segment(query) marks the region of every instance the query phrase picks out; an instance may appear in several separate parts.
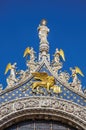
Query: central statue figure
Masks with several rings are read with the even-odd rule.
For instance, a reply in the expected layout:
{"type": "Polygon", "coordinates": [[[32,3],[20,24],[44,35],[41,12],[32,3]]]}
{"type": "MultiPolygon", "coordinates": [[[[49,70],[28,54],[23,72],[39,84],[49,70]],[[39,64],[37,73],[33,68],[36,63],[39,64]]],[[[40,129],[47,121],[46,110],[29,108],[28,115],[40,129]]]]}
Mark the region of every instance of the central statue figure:
{"type": "Polygon", "coordinates": [[[49,29],[46,25],[47,21],[43,19],[41,22],[41,23],[38,28],[39,34],[40,44],[44,43],[48,43],[47,38],[47,34],[48,36],[49,29]]]}
{"type": "Polygon", "coordinates": [[[35,77],[33,78],[40,81],[38,81],[33,83],[32,85],[32,89],[33,93],[34,91],[37,87],[37,92],[38,92],[42,93],[39,91],[39,87],[43,87],[46,88],[48,93],[50,93],[50,89],[53,89],[53,92],[56,93],[60,93],[61,92],[60,87],[54,85],[55,83],[55,78],[53,76],[49,76],[46,72],[35,72],[31,74],[35,77]]]}

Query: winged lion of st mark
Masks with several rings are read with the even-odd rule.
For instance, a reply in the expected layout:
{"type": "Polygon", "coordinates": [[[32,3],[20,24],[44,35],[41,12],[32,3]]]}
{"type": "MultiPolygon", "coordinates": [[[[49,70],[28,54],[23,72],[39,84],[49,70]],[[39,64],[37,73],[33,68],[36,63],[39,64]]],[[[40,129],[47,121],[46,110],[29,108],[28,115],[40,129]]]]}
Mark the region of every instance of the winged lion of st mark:
{"type": "Polygon", "coordinates": [[[32,87],[32,91],[35,92],[36,89],[36,92],[44,94],[43,92],[38,89],[41,87],[46,88],[46,89],[49,94],[51,89],[54,91],[52,92],[57,94],[61,93],[61,88],[59,86],[55,85],[55,78],[53,76],[49,76],[46,72],[36,72],[32,73],[32,74],[35,80],[38,80],[34,82],[33,82],[32,86],[30,87],[32,87]]]}

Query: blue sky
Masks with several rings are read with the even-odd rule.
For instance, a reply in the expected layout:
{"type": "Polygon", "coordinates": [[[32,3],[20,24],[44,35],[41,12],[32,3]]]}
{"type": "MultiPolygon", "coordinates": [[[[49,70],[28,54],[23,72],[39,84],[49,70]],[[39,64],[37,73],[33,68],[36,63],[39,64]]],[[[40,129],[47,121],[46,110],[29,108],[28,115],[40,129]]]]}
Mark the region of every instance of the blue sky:
{"type": "Polygon", "coordinates": [[[67,70],[70,74],[71,73],[69,69],[71,67],[77,66],[81,69],[85,76],[84,78],[80,76],[79,77],[82,82],[83,87],[86,86],[86,34],[86,0],[0,0],[0,84],[1,82],[5,88],[6,86],[6,79],[9,74],[5,75],[4,74],[5,68],[8,62],[12,63],[17,62],[17,66],[21,71],[21,69],[25,70],[26,69],[25,60],[23,57],[23,53],[26,47],[28,46],[32,46],[37,53],[38,55],[39,49],[39,40],[37,30],[37,28],[41,20],[41,19],[45,18],[48,22],[47,26],[50,28],[50,32],[48,36],[48,40],[50,45],[50,48],[51,60],[56,48],[61,48],[63,49],[65,53],[66,61],[64,64],[63,70],[67,70]]]}

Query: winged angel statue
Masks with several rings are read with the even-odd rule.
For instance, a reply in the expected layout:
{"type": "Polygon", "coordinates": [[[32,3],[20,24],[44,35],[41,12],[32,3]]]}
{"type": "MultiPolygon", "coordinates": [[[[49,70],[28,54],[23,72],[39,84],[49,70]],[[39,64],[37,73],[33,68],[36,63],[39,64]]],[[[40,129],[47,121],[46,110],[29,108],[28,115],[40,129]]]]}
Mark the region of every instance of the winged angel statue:
{"type": "Polygon", "coordinates": [[[48,93],[50,93],[50,89],[52,89],[54,93],[58,93],[56,94],[61,93],[61,90],[59,86],[54,85],[55,83],[55,78],[53,76],[49,76],[46,72],[35,72],[31,74],[33,75],[35,80],[39,80],[35,82],[32,84],[32,90],[34,93],[36,88],[37,91],[35,92],[43,93],[43,92],[39,90],[39,86],[40,87],[46,88],[48,93]]]}
{"type": "Polygon", "coordinates": [[[34,72],[32,71],[35,70],[36,65],[35,60],[36,56],[35,58],[35,52],[32,47],[30,48],[31,47],[27,47],[24,52],[23,58],[24,56],[26,59],[26,64],[27,66],[30,70],[30,72],[34,72]],[[28,56],[30,56],[30,60],[27,59],[28,56]]]}
{"type": "Polygon", "coordinates": [[[30,48],[31,47],[27,47],[24,52],[23,58],[24,57],[26,57],[26,61],[27,59],[27,58],[30,54],[30,62],[34,62],[35,60],[35,54],[34,56],[35,52],[32,47],[30,48]]]}
{"type": "Polygon", "coordinates": [[[18,63],[14,63],[13,65],[10,63],[8,63],[6,67],[5,74],[7,74],[7,73],[10,69],[10,74],[8,78],[7,79],[7,83],[9,87],[10,85],[10,87],[14,85],[17,81],[16,74],[16,64],[18,63]]]}
{"type": "Polygon", "coordinates": [[[54,57],[56,62],[59,62],[60,58],[61,56],[64,62],[65,61],[65,57],[64,52],[61,48],[59,51],[57,47],[56,50],[54,57]]]}
{"type": "Polygon", "coordinates": [[[79,90],[80,92],[81,90],[81,82],[78,78],[78,74],[79,74],[84,77],[84,76],[82,72],[79,67],[75,67],[74,69],[72,68],[69,69],[72,71],[72,76],[73,80],[71,84],[72,88],[73,86],[74,88],[79,90]]]}
{"type": "Polygon", "coordinates": [[[53,71],[58,73],[58,70],[62,68],[62,64],[60,60],[61,60],[61,57],[63,61],[65,61],[65,57],[64,52],[61,48],[59,51],[57,47],[54,55],[54,58],[52,62],[53,67],[53,71]]]}

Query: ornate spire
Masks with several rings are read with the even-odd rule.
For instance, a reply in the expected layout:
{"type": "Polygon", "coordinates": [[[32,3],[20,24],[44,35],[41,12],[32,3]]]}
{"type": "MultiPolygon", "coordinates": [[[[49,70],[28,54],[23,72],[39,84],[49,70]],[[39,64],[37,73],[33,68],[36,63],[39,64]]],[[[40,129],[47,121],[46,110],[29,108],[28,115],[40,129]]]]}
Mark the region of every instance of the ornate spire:
{"type": "Polygon", "coordinates": [[[47,58],[49,62],[50,60],[50,58],[48,53],[49,51],[49,44],[47,38],[49,32],[49,28],[46,26],[47,22],[45,19],[43,19],[40,24],[38,28],[39,37],[40,41],[40,49],[39,47],[40,52],[39,57],[39,61],[43,58],[47,58]]]}
{"type": "MultiPolygon", "coordinates": [[[[34,86],[36,88],[40,86],[41,87],[42,85],[42,87],[47,84],[49,78],[49,83],[51,87],[50,81],[51,82],[52,80],[52,82],[54,86],[53,92],[60,92],[59,86],[57,90],[57,88],[54,84],[56,81],[54,83],[54,78],[52,77],[53,75],[58,82],[55,84],[62,87],[62,85],[69,89],[75,89],[75,91],[80,92],[82,94],[83,94],[81,82],[78,78],[78,74],[81,74],[79,75],[84,76],[82,72],[79,67],[75,67],[70,69],[72,73],[72,75],[71,75],[67,72],[62,70],[63,64],[62,60],[63,61],[65,61],[65,55],[63,49],[60,49],[60,51],[57,47],[56,50],[53,56],[55,56],[54,57],[51,63],[50,61],[49,48],[49,44],[47,39],[49,31],[49,28],[46,26],[47,22],[47,21],[43,19],[40,23],[40,24],[38,28],[38,34],[40,41],[39,51],[40,50],[39,56],[39,60],[36,58],[34,49],[32,47],[28,47],[25,49],[23,57],[27,58],[26,59],[26,64],[27,68],[24,72],[24,70],[17,70],[16,63],[13,64],[9,63],[8,64],[5,71],[5,75],[10,69],[10,74],[7,78],[6,80],[7,82],[7,88],[13,87],[22,83],[26,81],[31,78],[32,78],[32,75],[37,74],[36,78],[34,76],[34,80],[35,78],[36,80],[38,75],[38,81],[41,77],[42,80],[44,78],[43,84],[40,84],[40,82],[37,82],[37,84],[33,83],[31,87],[33,87],[33,91],[34,90],[34,86]],[[50,74],[50,72],[52,76],[49,76],[48,73],[50,74]],[[46,75],[46,79],[45,77],[46,75]],[[48,79],[47,77],[48,75],[48,79]],[[36,86],[34,85],[38,85],[36,86]],[[43,78],[42,77],[43,75],[43,78]]],[[[0,92],[2,92],[3,88],[0,84],[0,92]]],[[[85,93],[86,96],[86,91],[84,91],[85,93]]],[[[37,91],[39,92],[38,88],[37,91]]],[[[34,82],[33,79],[32,82],[34,82]]]]}

